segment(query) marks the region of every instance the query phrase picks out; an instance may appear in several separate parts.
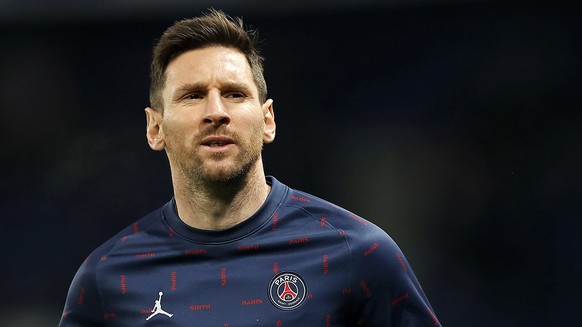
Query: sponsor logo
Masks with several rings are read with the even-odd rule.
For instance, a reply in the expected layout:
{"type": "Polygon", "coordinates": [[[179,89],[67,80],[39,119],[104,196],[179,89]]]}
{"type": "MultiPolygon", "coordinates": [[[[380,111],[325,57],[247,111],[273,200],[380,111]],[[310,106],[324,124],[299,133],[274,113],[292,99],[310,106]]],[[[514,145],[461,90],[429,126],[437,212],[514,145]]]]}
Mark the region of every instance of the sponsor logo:
{"type": "Polygon", "coordinates": [[[158,294],[159,296],[157,300],[155,300],[155,302],[154,306],[151,310],[151,315],[150,315],[145,319],[148,320],[159,314],[165,315],[166,316],[170,318],[174,315],[170,313],[169,313],[162,309],[162,299],[163,293],[161,290],[158,294]]]}
{"type": "Polygon", "coordinates": [[[307,296],[307,287],[305,282],[298,274],[290,272],[283,272],[276,275],[271,281],[269,285],[268,295],[273,305],[279,309],[287,311],[290,310],[294,310],[300,307],[304,302],[307,296]]]}

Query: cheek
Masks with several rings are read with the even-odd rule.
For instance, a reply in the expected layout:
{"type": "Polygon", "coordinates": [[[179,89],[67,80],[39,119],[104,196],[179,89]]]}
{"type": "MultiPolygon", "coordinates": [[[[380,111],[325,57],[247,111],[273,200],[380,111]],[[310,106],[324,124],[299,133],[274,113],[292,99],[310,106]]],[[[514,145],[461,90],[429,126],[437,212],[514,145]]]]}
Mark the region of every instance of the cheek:
{"type": "Polygon", "coordinates": [[[162,125],[163,136],[166,143],[170,146],[181,143],[180,140],[186,137],[185,133],[189,129],[183,124],[178,122],[172,121],[165,121],[162,125]]]}
{"type": "Polygon", "coordinates": [[[250,138],[255,139],[257,138],[261,140],[262,143],[262,137],[264,129],[264,121],[260,118],[256,118],[251,121],[248,124],[247,132],[250,136],[250,138]]]}

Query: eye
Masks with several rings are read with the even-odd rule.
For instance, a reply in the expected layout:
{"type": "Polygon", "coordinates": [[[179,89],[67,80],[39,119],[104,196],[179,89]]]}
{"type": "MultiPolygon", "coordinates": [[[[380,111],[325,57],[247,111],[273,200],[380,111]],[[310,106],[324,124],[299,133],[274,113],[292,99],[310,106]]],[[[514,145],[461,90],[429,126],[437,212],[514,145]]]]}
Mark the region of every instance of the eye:
{"type": "Polygon", "coordinates": [[[231,92],[226,95],[227,98],[243,98],[245,97],[244,93],[240,92],[231,92]]]}
{"type": "Polygon", "coordinates": [[[203,95],[199,93],[192,93],[188,94],[183,98],[195,100],[199,100],[203,98],[203,95]]]}
{"type": "Polygon", "coordinates": [[[224,96],[226,97],[224,98],[230,99],[234,101],[241,101],[245,99],[246,97],[246,96],[243,92],[233,91],[231,92],[227,92],[224,96]]]}

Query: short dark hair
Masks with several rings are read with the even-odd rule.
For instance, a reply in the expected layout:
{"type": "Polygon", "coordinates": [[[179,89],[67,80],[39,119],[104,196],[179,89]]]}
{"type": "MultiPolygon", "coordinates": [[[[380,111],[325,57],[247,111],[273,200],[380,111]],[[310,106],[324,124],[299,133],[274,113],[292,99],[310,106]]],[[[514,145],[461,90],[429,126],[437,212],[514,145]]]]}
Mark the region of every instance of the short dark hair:
{"type": "Polygon", "coordinates": [[[219,10],[210,9],[208,13],[198,17],[178,21],[166,30],[154,48],[151,66],[150,85],[150,105],[154,110],[163,111],[163,99],[161,94],[165,84],[165,72],[168,65],[176,58],[187,51],[214,46],[223,46],[236,49],[242,52],[249,63],[252,72],[253,78],[258,90],[259,99],[262,103],[266,101],[267,89],[263,71],[263,63],[264,59],[260,54],[258,47],[259,40],[257,31],[245,28],[241,17],[234,18],[219,10]]]}

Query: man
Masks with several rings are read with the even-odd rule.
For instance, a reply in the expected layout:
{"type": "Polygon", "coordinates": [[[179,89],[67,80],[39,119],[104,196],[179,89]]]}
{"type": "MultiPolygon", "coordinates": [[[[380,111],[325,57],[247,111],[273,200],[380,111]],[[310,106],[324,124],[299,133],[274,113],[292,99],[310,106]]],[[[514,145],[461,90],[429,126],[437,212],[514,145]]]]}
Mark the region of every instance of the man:
{"type": "Polygon", "coordinates": [[[405,257],[388,235],[370,222],[317,197],[289,188],[272,177],[265,177],[261,155],[262,145],[274,141],[276,130],[272,100],[267,98],[261,58],[256,48],[256,34],[245,30],[240,19],[234,19],[217,10],[203,16],[178,22],[166,31],[154,49],[150,95],[151,108],[146,108],[148,143],[152,149],[167,152],[175,195],[167,204],[128,227],[94,251],[81,266],[71,285],[60,326],[401,326],[441,326],[436,317],[405,257]]]}

